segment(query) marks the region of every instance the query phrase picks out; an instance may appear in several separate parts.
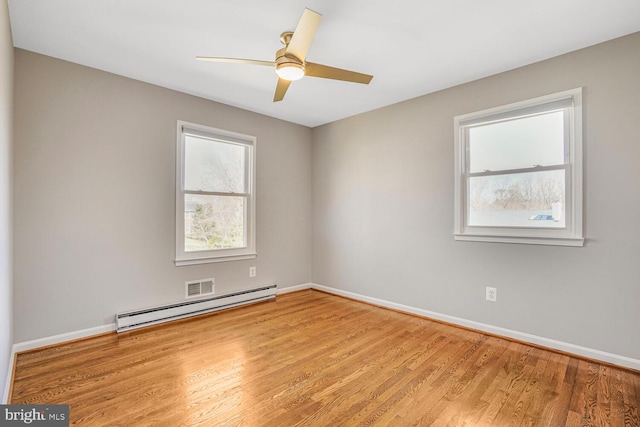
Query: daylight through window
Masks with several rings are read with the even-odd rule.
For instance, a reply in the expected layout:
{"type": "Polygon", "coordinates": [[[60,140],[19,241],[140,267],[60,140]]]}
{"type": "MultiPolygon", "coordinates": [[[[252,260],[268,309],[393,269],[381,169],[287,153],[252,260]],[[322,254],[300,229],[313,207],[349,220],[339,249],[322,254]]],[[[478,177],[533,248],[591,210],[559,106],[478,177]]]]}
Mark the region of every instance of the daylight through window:
{"type": "Polygon", "coordinates": [[[255,234],[254,159],[255,138],[194,124],[178,122],[178,145],[176,223],[176,265],[255,258],[255,234]]]}
{"type": "Polygon", "coordinates": [[[511,105],[455,117],[456,143],[456,240],[465,240],[581,246],[583,242],[582,231],[581,89],[577,89],[511,105]]]}

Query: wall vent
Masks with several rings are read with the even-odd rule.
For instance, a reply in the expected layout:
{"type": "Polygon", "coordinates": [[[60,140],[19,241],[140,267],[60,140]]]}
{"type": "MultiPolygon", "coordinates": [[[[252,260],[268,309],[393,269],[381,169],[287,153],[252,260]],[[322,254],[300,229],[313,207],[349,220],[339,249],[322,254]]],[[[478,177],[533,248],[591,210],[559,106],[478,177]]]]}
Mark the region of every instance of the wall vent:
{"type": "MultiPolygon", "coordinates": [[[[229,294],[205,298],[173,304],[126,312],[116,314],[116,328],[117,332],[122,332],[147,326],[171,321],[224,309],[252,303],[270,300],[276,298],[277,286],[274,284],[258,288],[236,292],[229,294]]],[[[211,281],[211,287],[214,284],[212,279],[207,279],[211,281]]]]}
{"type": "Polygon", "coordinates": [[[201,297],[199,296],[211,295],[215,293],[215,278],[210,278],[208,279],[203,279],[195,281],[185,282],[185,297],[188,298],[201,297]]]}

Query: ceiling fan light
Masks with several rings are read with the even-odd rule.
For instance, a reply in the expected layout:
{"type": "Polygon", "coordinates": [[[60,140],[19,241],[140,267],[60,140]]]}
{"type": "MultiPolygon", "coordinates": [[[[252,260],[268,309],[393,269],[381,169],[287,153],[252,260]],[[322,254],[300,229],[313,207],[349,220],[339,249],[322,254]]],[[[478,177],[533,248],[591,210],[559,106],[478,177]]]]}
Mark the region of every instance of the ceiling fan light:
{"type": "Polygon", "coordinates": [[[276,74],[282,79],[290,81],[300,80],[304,75],[304,68],[302,65],[294,63],[284,63],[286,64],[279,65],[276,69],[276,74]]]}

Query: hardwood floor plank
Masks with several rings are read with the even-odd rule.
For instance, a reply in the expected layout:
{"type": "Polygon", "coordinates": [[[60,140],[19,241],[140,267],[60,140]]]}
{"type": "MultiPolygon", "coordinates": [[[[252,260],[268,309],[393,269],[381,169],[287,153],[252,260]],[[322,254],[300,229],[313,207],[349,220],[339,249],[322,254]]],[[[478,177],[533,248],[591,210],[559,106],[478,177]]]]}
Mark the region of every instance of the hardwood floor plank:
{"type": "Polygon", "coordinates": [[[577,380],[577,369],[579,361],[578,359],[569,357],[567,355],[568,359],[566,366],[564,380],[560,389],[560,393],[555,402],[557,406],[558,410],[553,412],[552,420],[549,425],[556,425],[561,426],[566,424],[574,394],[574,391],[577,380]]]}
{"type": "Polygon", "coordinates": [[[625,426],[640,426],[640,404],[637,403],[640,402],[640,375],[631,376],[622,374],[624,410],[624,418],[625,426]]]}
{"type": "MultiPolygon", "coordinates": [[[[565,375],[567,370],[567,363],[568,357],[555,353],[550,353],[547,363],[546,369],[539,385],[539,394],[529,410],[527,416],[533,420],[533,424],[542,426],[547,425],[551,425],[555,414],[567,409],[562,405],[560,397],[565,375]]],[[[564,421],[558,425],[562,425],[564,421]]]]}
{"type": "Polygon", "coordinates": [[[503,339],[315,291],[301,291],[271,301],[118,335],[111,334],[18,354],[11,403],[67,403],[71,405],[71,426],[386,426],[611,426],[640,427],[640,373],[588,361],[503,339]]]}

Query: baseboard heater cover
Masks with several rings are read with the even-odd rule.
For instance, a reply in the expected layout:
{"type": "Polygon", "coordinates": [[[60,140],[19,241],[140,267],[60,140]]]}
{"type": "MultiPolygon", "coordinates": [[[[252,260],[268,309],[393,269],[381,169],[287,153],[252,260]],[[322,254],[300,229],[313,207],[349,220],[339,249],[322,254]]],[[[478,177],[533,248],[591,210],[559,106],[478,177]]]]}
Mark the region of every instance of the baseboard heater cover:
{"type": "Polygon", "coordinates": [[[277,285],[273,284],[268,286],[197,300],[183,302],[150,308],[125,312],[116,314],[115,318],[116,322],[116,331],[119,333],[143,327],[211,312],[215,311],[247,304],[269,300],[276,298],[277,285]]]}

